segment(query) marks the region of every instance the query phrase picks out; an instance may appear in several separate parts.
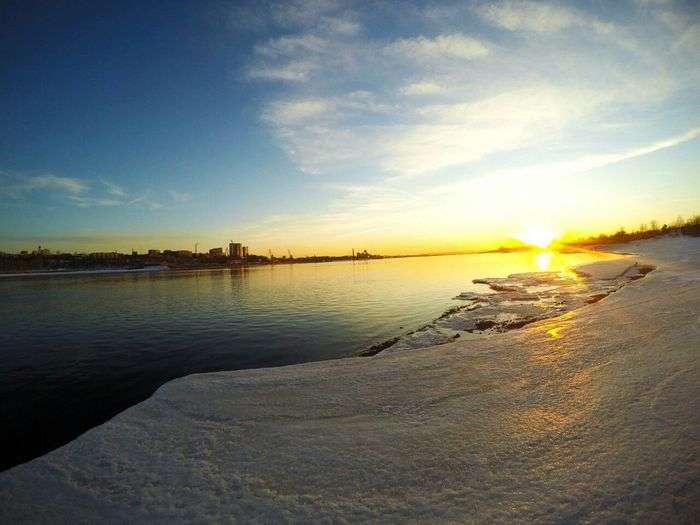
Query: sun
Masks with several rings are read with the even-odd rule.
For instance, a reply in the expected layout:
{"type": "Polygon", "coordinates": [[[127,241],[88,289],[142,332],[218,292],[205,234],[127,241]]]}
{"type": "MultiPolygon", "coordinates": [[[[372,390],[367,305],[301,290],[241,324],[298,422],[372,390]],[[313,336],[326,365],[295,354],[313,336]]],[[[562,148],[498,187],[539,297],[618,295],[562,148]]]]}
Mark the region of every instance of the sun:
{"type": "Polygon", "coordinates": [[[530,227],[524,229],[522,233],[516,237],[517,239],[528,245],[544,249],[549,248],[555,239],[556,239],[557,235],[554,231],[548,228],[530,227]]]}

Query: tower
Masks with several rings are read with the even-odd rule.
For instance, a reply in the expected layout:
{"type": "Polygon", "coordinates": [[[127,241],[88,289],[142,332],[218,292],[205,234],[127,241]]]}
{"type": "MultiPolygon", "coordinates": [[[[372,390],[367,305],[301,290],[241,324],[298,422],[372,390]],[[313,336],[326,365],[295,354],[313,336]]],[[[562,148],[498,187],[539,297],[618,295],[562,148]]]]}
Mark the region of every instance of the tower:
{"type": "Polygon", "coordinates": [[[241,243],[231,241],[229,244],[229,257],[233,259],[241,259],[243,256],[243,252],[241,243]]]}

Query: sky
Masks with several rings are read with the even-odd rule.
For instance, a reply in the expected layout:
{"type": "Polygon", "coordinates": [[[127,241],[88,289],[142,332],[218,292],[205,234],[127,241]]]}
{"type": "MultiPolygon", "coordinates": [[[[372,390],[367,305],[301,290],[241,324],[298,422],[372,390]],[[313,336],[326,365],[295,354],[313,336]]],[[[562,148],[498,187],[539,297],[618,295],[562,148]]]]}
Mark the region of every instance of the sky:
{"type": "Polygon", "coordinates": [[[0,42],[0,250],[16,251],[43,246],[53,250],[91,251],[212,248],[233,240],[249,245],[252,253],[343,254],[362,249],[385,254],[437,252],[495,247],[531,228],[548,228],[568,238],[700,213],[700,7],[697,2],[636,0],[576,2],[485,1],[423,2],[296,0],[287,2],[21,1],[2,2],[0,42]]]}

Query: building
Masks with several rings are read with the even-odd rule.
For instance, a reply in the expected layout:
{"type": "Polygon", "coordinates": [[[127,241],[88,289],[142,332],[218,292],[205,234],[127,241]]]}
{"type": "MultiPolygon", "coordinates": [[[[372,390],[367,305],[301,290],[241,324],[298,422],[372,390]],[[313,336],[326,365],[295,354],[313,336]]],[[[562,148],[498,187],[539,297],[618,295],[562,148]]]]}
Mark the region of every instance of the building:
{"type": "Polygon", "coordinates": [[[161,255],[161,251],[156,249],[149,249],[148,252],[147,251],[149,257],[159,256],[161,255]]]}
{"type": "Polygon", "coordinates": [[[243,255],[242,252],[242,247],[241,243],[231,242],[229,244],[229,257],[235,259],[241,259],[243,255]]]}
{"type": "Polygon", "coordinates": [[[219,248],[221,247],[217,248],[213,248],[209,250],[209,255],[213,257],[217,257],[222,256],[224,255],[223,250],[223,248],[219,248]]]}
{"type": "Polygon", "coordinates": [[[94,259],[114,259],[118,258],[120,254],[116,252],[93,252],[88,255],[94,259]]]}
{"type": "Polygon", "coordinates": [[[243,246],[242,249],[242,257],[247,260],[249,252],[247,246],[243,246]]]}
{"type": "Polygon", "coordinates": [[[188,250],[178,250],[175,252],[178,257],[191,257],[192,255],[192,251],[188,250]]]}

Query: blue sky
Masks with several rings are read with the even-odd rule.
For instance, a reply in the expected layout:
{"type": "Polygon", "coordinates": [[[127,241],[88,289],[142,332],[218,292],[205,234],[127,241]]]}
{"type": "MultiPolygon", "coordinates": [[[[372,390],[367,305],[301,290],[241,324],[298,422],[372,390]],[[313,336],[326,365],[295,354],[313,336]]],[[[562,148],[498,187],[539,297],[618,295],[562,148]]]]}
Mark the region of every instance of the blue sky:
{"type": "Polygon", "coordinates": [[[0,156],[0,249],[19,250],[41,244],[53,249],[100,250],[222,246],[230,238],[248,243],[254,252],[291,249],[299,254],[348,252],[352,246],[387,253],[461,249],[497,244],[525,228],[544,227],[571,234],[635,225],[653,218],[664,221],[700,211],[700,187],[697,168],[700,157],[700,10],[695,2],[651,1],[553,3],[533,2],[352,2],[309,0],[282,3],[198,2],[4,2],[3,9],[0,156]]]}

